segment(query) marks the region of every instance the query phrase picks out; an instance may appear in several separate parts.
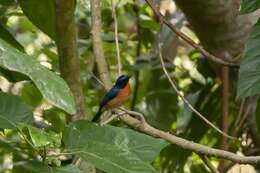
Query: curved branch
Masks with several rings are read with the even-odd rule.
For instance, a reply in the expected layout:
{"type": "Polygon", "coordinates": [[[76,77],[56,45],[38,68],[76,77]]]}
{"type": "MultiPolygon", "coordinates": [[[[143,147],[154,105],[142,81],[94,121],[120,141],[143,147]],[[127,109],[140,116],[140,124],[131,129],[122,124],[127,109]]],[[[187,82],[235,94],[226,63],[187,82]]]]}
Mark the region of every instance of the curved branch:
{"type": "Polygon", "coordinates": [[[211,171],[213,173],[219,173],[219,172],[210,161],[208,157],[203,155],[199,155],[201,159],[207,166],[211,171]]]}
{"type": "Polygon", "coordinates": [[[158,18],[160,22],[164,23],[166,25],[177,35],[185,41],[194,48],[199,51],[199,52],[210,60],[214,62],[222,65],[229,66],[237,67],[240,65],[236,64],[232,63],[234,62],[225,61],[213,55],[204,49],[204,48],[197,44],[191,39],[180,31],[172,24],[164,18],[164,17],[156,7],[152,0],[145,0],[152,9],[155,14],[158,18]]]}
{"type": "Polygon", "coordinates": [[[121,75],[121,71],[122,67],[121,62],[120,51],[118,37],[118,26],[117,13],[116,9],[117,11],[117,7],[114,1],[115,0],[111,0],[112,8],[112,15],[114,22],[114,33],[115,37],[116,49],[117,58],[118,66],[118,73],[119,77],[121,75]]]}
{"type": "MultiPolygon", "coordinates": [[[[141,121],[136,118],[131,117],[130,115],[132,115],[133,111],[127,111],[128,115],[120,116],[121,120],[131,127],[139,131],[154,137],[163,139],[184,149],[190,150],[199,154],[201,154],[209,156],[214,156],[220,158],[221,158],[242,164],[260,164],[260,156],[241,156],[231,152],[223,150],[211,148],[182,138],[161,130],[155,128],[151,126],[145,121],[141,121]]],[[[134,112],[135,117],[138,113],[140,117],[141,116],[143,115],[137,112],[134,112]]]]}

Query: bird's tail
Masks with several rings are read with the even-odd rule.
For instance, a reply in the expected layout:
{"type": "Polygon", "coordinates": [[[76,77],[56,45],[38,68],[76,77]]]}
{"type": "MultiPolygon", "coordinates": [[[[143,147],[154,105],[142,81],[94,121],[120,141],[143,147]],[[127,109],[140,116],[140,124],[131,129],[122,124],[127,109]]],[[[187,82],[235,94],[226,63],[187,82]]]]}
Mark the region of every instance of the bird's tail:
{"type": "Polygon", "coordinates": [[[97,122],[101,115],[103,113],[101,107],[95,115],[93,119],[92,118],[92,122],[97,122]]]}

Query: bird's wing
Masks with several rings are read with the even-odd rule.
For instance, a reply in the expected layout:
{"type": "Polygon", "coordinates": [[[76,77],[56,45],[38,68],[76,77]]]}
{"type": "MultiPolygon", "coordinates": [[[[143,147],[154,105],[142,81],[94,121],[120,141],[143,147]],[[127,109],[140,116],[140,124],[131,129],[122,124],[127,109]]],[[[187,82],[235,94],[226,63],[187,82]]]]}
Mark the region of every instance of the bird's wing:
{"type": "Polygon", "coordinates": [[[107,93],[104,97],[104,98],[100,105],[100,109],[101,109],[111,100],[116,97],[120,90],[120,89],[114,86],[107,92],[107,93]]]}

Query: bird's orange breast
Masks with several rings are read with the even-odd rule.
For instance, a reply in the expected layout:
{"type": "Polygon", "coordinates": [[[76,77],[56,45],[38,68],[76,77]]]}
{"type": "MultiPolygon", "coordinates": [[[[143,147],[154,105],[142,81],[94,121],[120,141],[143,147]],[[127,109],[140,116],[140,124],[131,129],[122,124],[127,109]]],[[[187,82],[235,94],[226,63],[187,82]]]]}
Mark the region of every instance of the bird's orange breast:
{"type": "Polygon", "coordinates": [[[128,83],[127,86],[119,91],[119,92],[116,97],[109,101],[107,105],[105,107],[106,109],[110,109],[114,108],[119,107],[127,101],[130,95],[131,89],[130,90],[130,86],[128,83]]]}

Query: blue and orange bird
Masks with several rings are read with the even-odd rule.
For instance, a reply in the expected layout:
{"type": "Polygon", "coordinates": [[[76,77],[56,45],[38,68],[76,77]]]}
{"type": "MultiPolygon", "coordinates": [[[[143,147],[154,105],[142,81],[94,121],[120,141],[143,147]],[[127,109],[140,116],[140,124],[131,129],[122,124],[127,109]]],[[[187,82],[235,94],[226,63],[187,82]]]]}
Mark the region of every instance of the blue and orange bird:
{"type": "Polygon", "coordinates": [[[107,110],[119,107],[125,103],[128,99],[130,95],[130,87],[129,82],[130,76],[125,75],[121,75],[117,80],[115,84],[106,94],[103,99],[101,103],[98,111],[94,117],[92,121],[95,122],[99,119],[102,113],[107,110]]]}

